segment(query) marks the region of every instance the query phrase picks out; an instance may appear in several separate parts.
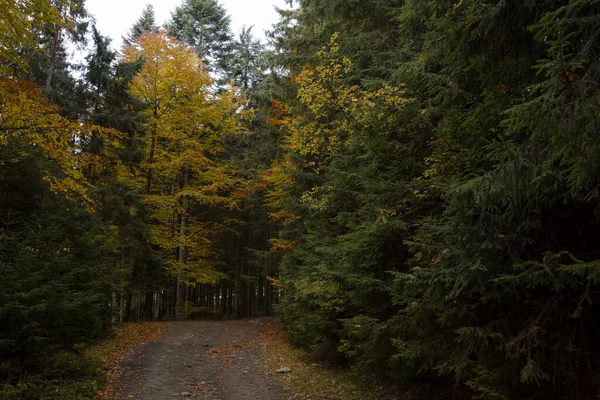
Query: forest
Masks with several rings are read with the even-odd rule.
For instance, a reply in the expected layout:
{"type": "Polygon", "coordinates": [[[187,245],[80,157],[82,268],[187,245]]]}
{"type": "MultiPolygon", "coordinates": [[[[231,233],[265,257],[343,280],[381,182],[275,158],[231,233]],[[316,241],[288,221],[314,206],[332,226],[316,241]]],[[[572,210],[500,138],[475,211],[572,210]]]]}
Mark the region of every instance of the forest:
{"type": "Polygon", "coordinates": [[[226,9],[216,0],[183,0],[163,26],[157,24],[152,6],[146,7],[121,44],[112,41],[97,29],[82,0],[0,0],[0,399],[93,399],[100,370],[81,349],[104,336],[109,326],[130,321],[237,318],[278,313],[289,342],[366,377],[376,376],[389,384],[451,385],[460,399],[592,399],[600,394],[600,6],[599,0],[290,0],[263,44],[248,27],[234,36],[226,9]],[[72,57],[73,47],[90,49],[81,63],[72,57]]]}

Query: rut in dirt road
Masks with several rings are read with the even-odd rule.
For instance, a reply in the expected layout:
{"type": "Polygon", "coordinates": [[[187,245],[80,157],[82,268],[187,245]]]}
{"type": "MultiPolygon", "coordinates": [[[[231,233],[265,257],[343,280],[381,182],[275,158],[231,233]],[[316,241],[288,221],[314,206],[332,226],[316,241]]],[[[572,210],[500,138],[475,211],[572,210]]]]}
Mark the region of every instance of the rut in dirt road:
{"type": "Polygon", "coordinates": [[[159,340],[141,345],[136,348],[133,355],[122,363],[123,375],[117,385],[114,399],[163,400],[185,398],[233,400],[260,399],[284,399],[284,393],[277,378],[265,363],[263,355],[264,349],[258,341],[258,336],[263,329],[277,323],[277,319],[265,317],[233,321],[190,321],[176,324],[165,331],[159,340]]]}

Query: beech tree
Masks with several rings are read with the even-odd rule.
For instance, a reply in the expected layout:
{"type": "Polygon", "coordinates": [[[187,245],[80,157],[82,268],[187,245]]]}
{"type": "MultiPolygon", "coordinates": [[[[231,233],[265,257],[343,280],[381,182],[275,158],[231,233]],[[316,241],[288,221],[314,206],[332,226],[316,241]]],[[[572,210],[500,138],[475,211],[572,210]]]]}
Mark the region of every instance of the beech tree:
{"type": "Polygon", "coordinates": [[[143,56],[145,61],[139,73],[132,82],[129,92],[147,105],[147,134],[146,159],[142,165],[145,175],[134,177],[144,188],[145,198],[154,210],[154,242],[163,249],[170,269],[177,278],[178,317],[184,316],[185,294],[185,284],[216,282],[223,276],[215,267],[214,241],[221,228],[218,221],[212,221],[203,216],[202,208],[217,206],[232,208],[238,200],[228,195],[235,185],[234,174],[218,160],[224,149],[223,137],[241,131],[239,108],[243,105],[231,89],[218,95],[210,92],[212,83],[200,59],[190,47],[164,34],[143,34],[134,44],[125,49],[124,61],[131,61],[143,56]]]}

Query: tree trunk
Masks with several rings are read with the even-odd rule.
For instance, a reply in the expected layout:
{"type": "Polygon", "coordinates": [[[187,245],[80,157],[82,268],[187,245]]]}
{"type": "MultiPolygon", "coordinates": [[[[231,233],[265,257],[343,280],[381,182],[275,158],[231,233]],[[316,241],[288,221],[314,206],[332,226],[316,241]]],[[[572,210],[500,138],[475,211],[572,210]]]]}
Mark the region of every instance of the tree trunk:
{"type": "Polygon", "coordinates": [[[149,291],[147,290],[145,294],[144,305],[144,319],[148,321],[152,321],[153,319],[154,297],[154,293],[153,291],[149,291]]]}
{"type": "Polygon", "coordinates": [[[112,321],[113,323],[120,322],[121,318],[120,294],[120,293],[115,291],[113,292],[112,293],[112,300],[111,304],[112,312],[112,321]]]}
{"type": "Polygon", "coordinates": [[[218,284],[213,286],[213,292],[212,290],[213,299],[212,297],[213,305],[213,319],[214,319],[218,316],[220,308],[219,307],[219,298],[218,300],[219,294],[219,286],[218,284]]]}
{"type": "Polygon", "coordinates": [[[264,279],[263,277],[259,275],[258,277],[257,286],[258,284],[257,291],[257,312],[261,314],[264,310],[264,279]]]}
{"type": "Polygon", "coordinates": [[[55,31],[52,36],[52,41],[51,45],[50,58],[47,73],[45,87],[46,93],[50,90],[52,86],[52,81],[53,75],[56,65],[56,60],[58,51],[58,47],[60,39],[61,28],[55,26],[55,31]]]}
{"type": "Polygon", "coordinates": [[[162,299],[163,299],[162,295],[162,291],[160,291],[155,294],[155,299],[154,316],[154,320],[159,320],[160,318],[162,307],[162,299]]]}
{"type": "Polygon", "coordinates": [[[266,297],[265,295],[266,301],[266,314],[269,315],[271,314],[271,288],[271,281],[267,279],[265,282],[266,290],[266,297]]]}
{"type": "Polygon", "coordinates": [[[221,297],[222,295],[221,306],[222,314],[223,316],[227,316],[228,301],[228,288],[227,290],[228,285],[225,283],[223,283],[221,289],[221,297]]]}
{"type": "Polygon", "coordinates": [[[159,317],[158,319],[163,320],[167,316],[168,316],[170,304],[170,297],[167,290],[163,290],[161,294],[161,307],[159,317]]]}
{"type": "Polygon", "coordinates": [[[246,300],[247,317],[251,317],[252,315],[252,306],[254,294],[253,291],[253,283],[249,282],[248,281],[246,289],[247,293],[246,300]]]}
{"type": "MultiPolygon", "coordinates": [[[[187,305],[185,301],[186,290],[186,286],[182,279],[181,274],[178,274],[177,281],[177,293],[176,300],[177,298],[176,311],[176,319],[180,319],[187,315],[187,305]]],[[[187,246],[184,245],[187,231],[188,215],[184,212],[182,212],[180,220],[180,232],[179,232],[182,245],[180,245],[179,250],[179,255],[178,260],[181,265],[187,264],[187,253],[188,251],[187,246]]]]}
{"type": "Polygon", "coordinates": [[[231,286],[228,290],[228,294],[227,309],[228,310],[227,314],[229,318],[233,315],[234,309],[233,310],[234,304],[233,294],[233,289],[231,286]]]}
{"type": "Polygon", "coordinates": [[[124,313],[124,318],[123,316],[124,321],[128,322],[131,321],[131,312],[133,296],[133,289],[131,288],[128,293],[127,296],[124,313]]]}
{"type": "Polygon", "coordinates": [[[212,320],[214,317],[215,312],[214,305],[214,285],[210,284],[209,283],[207,290],[207,307],[209,315],[209,316],[212,320]]]}
{"type": "Polygon", "coordinates": [[[147,195],[150,194],[152,178],[152,171],[151,166],[153,163],[156,144],[156,137],[155,139],[156,132],[156,128],[157,130],[156,124],[154,124],[152,134],[151,145],[148,158],[148,165],[146,175],[146,184],[145,191],[147,195]]]}

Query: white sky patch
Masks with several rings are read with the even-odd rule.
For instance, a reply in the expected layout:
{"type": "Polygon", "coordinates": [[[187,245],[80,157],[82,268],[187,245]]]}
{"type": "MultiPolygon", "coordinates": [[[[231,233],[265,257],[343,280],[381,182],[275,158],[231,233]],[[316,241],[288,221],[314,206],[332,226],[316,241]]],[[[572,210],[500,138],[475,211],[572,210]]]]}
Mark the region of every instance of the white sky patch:
{"type": "MultiPolygon", "coordinates": [[[[101,34],[112,38],[112,48],[120,50],[122,42],[121,37],[126,36],[131,27],[139,17],[147,4],[153,4],[157,24],[162,25],[169,19],[172,12],[183,0],[86,0],[86,7],[89,13],[95,17],[97,27],[101,34]]],[[[254,26],[253,31],[254,36],[264,41],[264,31],[270,29],[272,25],[278,21],[278,15],[275,10],[275,6],[285,9],[290,8],[283,0],[219,0],[226,9],[231,18],[231,24],[232,30],[236,36],[243,26],[254,26]]]]}

